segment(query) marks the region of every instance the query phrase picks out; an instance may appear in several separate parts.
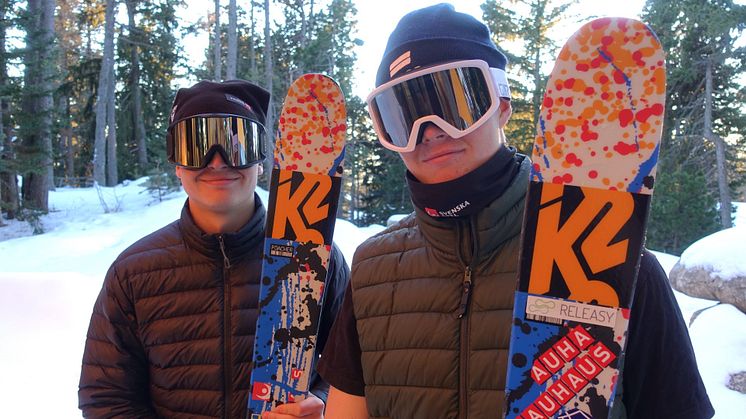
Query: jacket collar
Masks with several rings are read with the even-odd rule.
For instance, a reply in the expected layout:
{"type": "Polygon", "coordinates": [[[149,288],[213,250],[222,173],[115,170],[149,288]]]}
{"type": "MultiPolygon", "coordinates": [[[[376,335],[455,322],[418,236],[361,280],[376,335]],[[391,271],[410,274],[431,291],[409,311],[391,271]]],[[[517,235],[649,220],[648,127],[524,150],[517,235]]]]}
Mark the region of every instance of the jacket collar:
{"type": "Polygon", "coordinates": [[[258,195],[255,194],[255,211],[251,219],[238,231],[234,233],[210,234],[203,232],[195,223],[190,212],[187,199],[182,209],[179,225],[187,247],[196,251],[211,259],[223,259],[220,242],[221,237],[224,244],[226,254],[232,264],[242,257],[246,257],[250,251],[256,248],[260,249],[264,235],[264,230],[266,211],[258,195]]]}
{"type": "Polygon", "coordinates": [[[490,255],[507,241],[519,234],[521,230],[524,205],[530,170],[530,160],[522,155],[516,153],[515,157],[520,167],[518,171],[503,194],[489,204],[477,214],[467,218],[453,219],[434,219],[416,207],[415,214],[418,225],[426,240],[445,257],[452,260],[458,260],[460,252],[467,259],[463,263],[471,260],[472,247],[471,232],[475,232],[477,236],[477,264],[490,255]],[[456,246],[462,247],[460,251],[456,246]]]}

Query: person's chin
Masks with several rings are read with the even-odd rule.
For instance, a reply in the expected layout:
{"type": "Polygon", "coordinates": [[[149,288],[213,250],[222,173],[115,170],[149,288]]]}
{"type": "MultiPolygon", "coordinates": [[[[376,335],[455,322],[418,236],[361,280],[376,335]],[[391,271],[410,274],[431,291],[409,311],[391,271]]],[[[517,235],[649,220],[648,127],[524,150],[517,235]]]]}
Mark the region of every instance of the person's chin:
{"type": "Polygon", "coordinates": [[[428,173],[423,176],[416,176],[421,182],[429,184],[434,184],[448,182],[456,179],[462,176],[464,174],[456,168],[450,167],[442,167],[436,168],[434,167],[425,171],[428,173]]]}

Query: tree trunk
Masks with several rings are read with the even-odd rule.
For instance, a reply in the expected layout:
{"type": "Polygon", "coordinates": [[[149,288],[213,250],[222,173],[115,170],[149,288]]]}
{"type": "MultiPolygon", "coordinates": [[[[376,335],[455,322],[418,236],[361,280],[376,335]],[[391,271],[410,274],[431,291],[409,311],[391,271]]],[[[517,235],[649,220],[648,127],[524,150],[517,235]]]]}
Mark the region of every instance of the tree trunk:
{"type": "Polygon", "coordinates": [[[534,84],[534,91],[532,95],[533,114],[532,118],[532,126],[536,128],[540,117],[541,104],[543,100],[543,96],[544,88],[542,84],[541,63],[541,51],[537,48],[534,58],[533,80],[534,84]]]}
{"type": "Polygon", "coordinates": [[[60,147],[64,160],[64,177],[67,179],[74,177],[74,164],[75,152],[72,140],[73,135],[70,120],[71,122],[70,107],[70,98],[66,94],[60,96],[58,100],[58,114],[63,125],[60,128],[60,136],[59,141],[60,147]]]}
{"type": "Polygon", "coordinates": [[[237,19],[236,0],[229,0],[229,21],[227,39],[228,37],[227,49],[227,61],[226,80],[232,80],[236,78],[237,68],[237,19]]]}
{"type": "MultiPolygon", "coordinates": [[[[300,17],[300,29],[296,40],[297,50],[300,51],[305,51],[307,45],[308,31],[308,21],[303,1],[297,3],[297,12],[300,17]]],[[[305,60],[301,58],[294,67],[288,68],[288,77],[287,84],[289,85],[299,76],[307,72],[306,64],[305,60]]]]}
{"type": "MultiPolygon", "coordinates": [[[[0,95],[0,226],[4,226],[2,215],[5,206],[4,193],[5,188],[3,183],[6,161],[7,160],[4,153],[6,143],[5,141],[3,117],[5,113],[4,98],[0,95]]],[[[4,61],[4,44],[5,40],[4,33],[4,27],[0,24],[0,67],[4,61]]],[[[0,89],[4,90],[5,86],[4,74],[0,74],[0,89]]],[[[4,8],[0,12],[0,18],[4,19],[4,8]]]]}
{"type": "MultiPolygon", "coordinates": [[[[73,134],[71,109],[70,90],[64,89],[59,94],[56,104],[56,111],[59,128],[57,141],[61,159],[61,173],[59,173],[63,180],[62,185],[69,184],[69,180],[74,176],[74,167],[75,153],[72,141],[73,134]]],[[[69,74],[71,69],[70,59],[71,57],[70,52],[73,48],[78,49],[81,45],[78,43],[76,48],[71,41],[69,32],[67,31],[63,22],[74,19],[72,7],[69,7],[65,4],[61,4],[57,12],[56,24],[61,23],[60,30],[56,35],[58,39],[59,48],[59,61],[60,69],[63,74],[69,74]]],[[[82,31],[79,27],[77,31],[82,31]]],[[[76,55],[80,52],[76,50],[76,55]]]]}
{"type": "MultiPolygon", "coordinates": [[[[17,182],[17,172],[12,163],[15,159],[14,144],[10,141],[12,133],[11,127],[5,126],[2,119],[9,114],[9,105],[8,100],[4,97],[0,97],[0,145],[2,145],[0,153],[0,202],[2,210],[4,210],[8,219],[15,219],[20,206],[19,203],[19,192],[17,182]]],[[[5,78],[5,74],[4,70],[0,76],[0,88],[4,88],[6,83],[5,78]]]]}
{"type": "Polygon", "coordinates": [[[116,135],[115,93],[115,78],[113,66],[109,78],[106,109],[108,129],[106,139],[107,150],[106,181],[106,186],[115,186],[118,182],[117,140],[116,135]]]}
{"type": "Polygon", "coordinates": [[[214,38],[214,53],[213,57],[214,63],[214,81],[218,82],[222,80],[221,76],[222,72],[221,53],[221,39],[220,16],[220,0],[215,0],[214,38]]]}
{"type": "Polygon", "coordinates": [[[309,25],[308,24],[309,30],[308,28],[309,33],[313,33],[315,29],[315,19],[314,21],[315,13],[314,7],[315,3],[314,0],[310,0],[309,25]]]}
{"type": "Polygon", "coordinates": [[[255,7],[258,4],[254,1],[252,1],[250,11],[250,21],[251,23],[249,41],[249,48],[250,54],[249,59],[250,75],[250,79],[256,77],[257,72],[256,55],[255,46],[256,28],[256,24],[254,19],[254,15],[255,7]]]}
{"type": "Polygon", "coordinates": [[[129,36],[133,42],[131,53],[130,91],[132,92],[132,101],[131,114],[134,130],[134,139],[133,143],[137,145],[137,160],[140,170],[140,174],[146,174],[148,163],[147,152],[146,133],[142,109],[142,95],[140,83],[140,61],[139,48],[135,40],[139,40],[135,19],[137,0],[127,0],[126,5],[128,14],[129,36]]]}
{"type": "Polygon", "coordinates": [[[725,151],[725,141],[719,136],[714,134],[712,130],[712,77],[712,57],[707,57],[706,67],[705,94],[704,131],[704,137],[708,140],[714,143],[716,151],[717,179],[718,181],[720,214],[721,224],[724,229],[732,227],[731,214],[731,201],[729,187],[727,180],[727,173],[725,151]]]}
{"type": "Polygon", "coordinates": [[[43,164],[46,169],[46,179],[40,187],[44,188],[43,197],[45,212],[48,205],[48,190],[55,190],[54,179],[53,152],[53,140],[54,100],[53,94],[55,87],[53,82],[54,72],[49,64],[54,61],[55,33],[55,18],[56,0],[44,0],[42,14],[40,20],[43,32],[42,39],[43,48],[40,50],[41,82],[44,92],[41,98],[40,109],[43,115],[42,126],[42,144],[45,155],[43,164]]]}
{"type": "MultiPolygon", "coordinates": [[[[96,121],[94,151],[93,162],[93,173],[94,181],[100,185],[106,185],[106,159],[107,117],[108,98],[110,79],[113,75],[114,53],[114,33],[116,0],[106,0],[105,19],[105,30],[103,54],[98,84],[97,100],[96,105],[96,121]]],[[[108,129],[114,129],[113,126],[108,129]]]]}
{"type": "MultiPolygon", "coordinates": [[[[0,124],[0,226],[5,226],[2,215],[6,203],[4,199],[5,195],[5,188],[3,182],[6,172],[5,168],[6,160],[4,151],[6,143],[5,141],[3,117],[5,113],[4,98],[0,96],[0,124]]],[[[0,25],[0,43],[2,44],[0,47],[0,60],[4,60],[4,28],[0,25]]],[[[4,75],[0,75],[0,89],[5,89],[4,75]]],[[[0,18],[4,18],[4,9],[0,15],[0,18]]]]}
{"type": "Polygon", "coordinates": [[[264,55],[265,79],[266,89],[271,93],[266,119],[266,123],[265,127],[266,131],[267,157],[264,162],[264,167],[267,179],[266,187],[269,189],[273,164],[274,142],[274,115],[272,93],[273,89],[273,74],[272,47],[270,27],[270,0],[264,0],[264,13],[265,17],[264,36],[264,55]]]}

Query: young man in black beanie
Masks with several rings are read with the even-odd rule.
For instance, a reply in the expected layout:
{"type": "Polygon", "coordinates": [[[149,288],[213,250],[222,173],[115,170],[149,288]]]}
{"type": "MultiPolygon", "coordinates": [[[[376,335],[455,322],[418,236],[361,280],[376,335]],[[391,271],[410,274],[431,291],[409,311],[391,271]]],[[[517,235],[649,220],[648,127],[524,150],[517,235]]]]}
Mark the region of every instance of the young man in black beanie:
{"type": "MultiPolygon", "coordinates": [[[[358,246],[353,262],[351,283],[319,366],[320,373],[332,386],[327,407],[327,418],[501,418],[505,412],[505,385],[522,217],[531,161],[505,145],[503,129],[511,114],[510,95],[505,74],[506,59],[491,40],[487,27],[472,17],[455,11],[451,5],[441,4],[417,10],[403,17],[389,39],[368,104],[378,137],[384,147],[399,152],[408,170],[407,179],[416,212],[358,246]]],[[[647,418],[706,418],[714,414],[699,375],[687,331],[663,270],[648,251],[642,259],[630,330],[621,394],[615,404],[615,417],[647,418]]]]}
{"type": "MultiPolygon", "coordinates": [[[[142,239],[125,250],[114,262],[108,272],[93,311],[86,342],[79,391],[79,405],[85,417],[167,418],[186,417],[246,418],[260,281],[265,218],[265,209],[255,191],[265,155],[266,131],[264,125],[269,99],[268,91],[248,82],[235,80],[221,83],[204,81],[178,91],[172,108],[167,135],[167,153],[188,196],[178,220],[142,239]]],[[[331,257],[318,344],[322,349],[349,278],[349,271],[341,253],[335,246],[331,257]]],[[[316,375],[312,380],[312,395],[304,401],[282,406],[264,417],[322,417],[328,386],[316,375]]]]}

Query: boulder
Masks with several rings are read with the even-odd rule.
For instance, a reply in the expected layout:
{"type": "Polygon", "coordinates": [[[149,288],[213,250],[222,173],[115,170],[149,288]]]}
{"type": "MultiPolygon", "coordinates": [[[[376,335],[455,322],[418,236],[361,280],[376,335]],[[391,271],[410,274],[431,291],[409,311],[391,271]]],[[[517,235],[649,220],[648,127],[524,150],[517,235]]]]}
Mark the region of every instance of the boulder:
{"type": "Polygon", "coordinates": [[[696,242],[686,249],[679,260],[668,275],[673,288],[693,297],[715,300],[732,305],[746,314],[746,239],[746,227],[736,227],[729,229],[723,230],[696,242]]]}
{"type": "Polygon", "coordinates": [[[731,304],[746,314],[746,277],[740,277],[725,279],[720,278],[717,274],[706,268],[701,266],[691,267],[685,267],[681,263],[677,263],[671,271],[669,277],[673,288],[688,295],[693,297],[719,301],[723,303],[731,304]]]}

